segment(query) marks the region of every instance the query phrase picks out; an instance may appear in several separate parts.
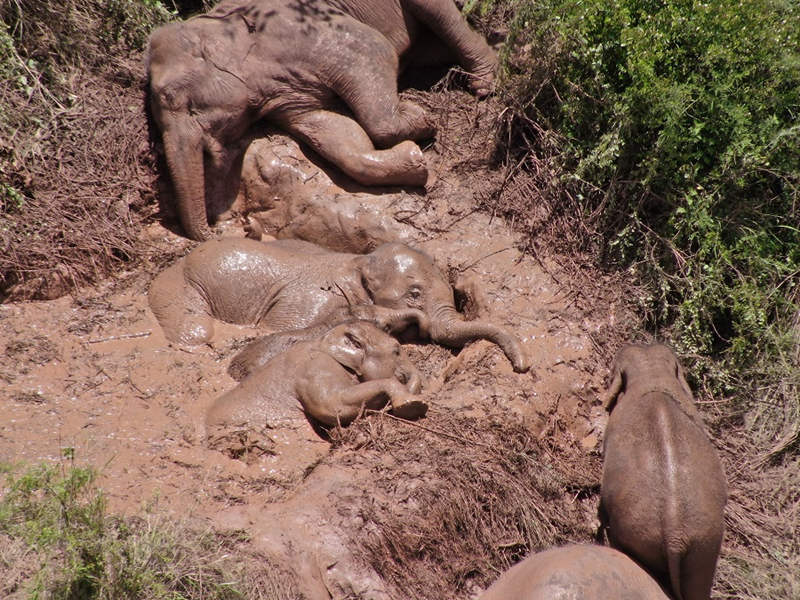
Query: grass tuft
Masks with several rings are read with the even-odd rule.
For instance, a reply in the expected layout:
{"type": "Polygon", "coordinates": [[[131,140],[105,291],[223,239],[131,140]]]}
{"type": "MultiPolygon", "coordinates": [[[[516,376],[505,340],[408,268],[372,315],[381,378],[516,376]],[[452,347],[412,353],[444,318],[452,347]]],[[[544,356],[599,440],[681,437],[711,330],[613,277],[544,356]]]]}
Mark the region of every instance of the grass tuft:
{"type": "Polygon", "coordinates": [[[5,598],[46,598],[70,600],[108,600],[124,598],[148,600],[235,600],[244,599],[299,600],[291,579],[263,557],[249,555],[243,547],[245,534],[222,534],[192,528],[189,524],[149,511],[138,517],[124,519],[107,515],[103,492],[95,487],[95,471],[83,467],[42,465],[22,469],[6,465],[2,468],[5,478],[0,499],[0,566],[7,575],[0,583],[0,595],[5,598]]]}

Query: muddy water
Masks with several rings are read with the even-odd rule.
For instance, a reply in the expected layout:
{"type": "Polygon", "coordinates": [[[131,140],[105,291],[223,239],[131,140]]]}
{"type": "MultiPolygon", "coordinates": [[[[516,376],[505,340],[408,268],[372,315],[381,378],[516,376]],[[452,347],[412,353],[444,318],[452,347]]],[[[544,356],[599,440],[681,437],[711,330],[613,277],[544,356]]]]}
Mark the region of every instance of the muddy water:
{"type": "MultiPolygon", "coordinates": [[[[0,305],[0,461],[70,461],[97,466],[112,511],[131,514],[157,499],[164,510],[197,516],[223,528],[244,528],[251,532],[256,545],[283,558],[307,584],[309,598],[345,597],[390,598],[374,574],[354,564],[341,545],[340,531],[357,524],[357,517],[347,514],[348,496],[364,492],[358,485],[369,485],[363,468],[337,463],[324,439],[281,438],[274,452],[238,461],[204,445],[203,414],[214,399],[237,384],[225,371],[234,353],[260,332],[246,327],[222,326],[211,344],[191,349],[168,344],[147,305],[146,295],[155,267],[119,275],[96,288],[48,302],[0,305]]],[[[395,225],[398,239],[410,240],[436,258],[441,267],[475,279],[477,315],[504,325],[519,334],[533,366],[528,373],[515,374],[503,353],[490,342],[474,342],[459,352],[431,345],[405,345],[409,354],[427,378],[423,398],[436,410],[462,411],[479,417],[488,406],[504,405],[537,436],[595,451],[602,420],[596,399],[606,373],[590,337],[615,317],[608,309],[593,313],[577,308],[555,265],[520,253],[513,235],[502,221],[473,211],[468,190],[454,190],[448,195],[428,196],[397,191],[365,199],[359,191],[360,210],[373,231],[380,229],[379,242],[395,225]],[[397,216],[400,204],[412,220],[397,216]]],[[[155,224],[142,234],[165,253],[182,254],[190,244],[155,224]]],[[[336,220],[344,239],[371,239],[362,231],[353,238],[350,217],[336,220]]],[[[244,235],[237,221],[226,224],[225,235],[244,235]]],[[[335,190],[346,206],[354,206],[346,189],[335,190]]],[[[318,198],[320,189],[300,190],[300,198],[318,198]]],[[[291,225],[292,210],[284,210],[282,219],[291,225]]],[[[324,226],[333,232],[330,218],[324,226]]]]}

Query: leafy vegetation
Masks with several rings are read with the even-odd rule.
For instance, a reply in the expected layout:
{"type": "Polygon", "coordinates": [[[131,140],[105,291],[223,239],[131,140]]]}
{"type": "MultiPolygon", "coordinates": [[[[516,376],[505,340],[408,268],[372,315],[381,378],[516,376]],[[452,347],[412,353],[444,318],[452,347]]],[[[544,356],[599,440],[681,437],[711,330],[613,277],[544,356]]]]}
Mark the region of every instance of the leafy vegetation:
{"type": "MultiPolygon", "coordinates": [[[[4,574],[0,594],[3,598],[96,599],[232,600],[244,598],[289,599],[298,597],[285,577],[260,557],[261,568],[249,573],[241,563],[226,558],[244,538],[197,531],[167,518],[148,513],[139,518],[125,519],[108,516],[104,494],[94,485],[96,473],[90,469],[69,465],[53,466],[44,464],[21,470],[5,465],[0,470],[6,478],[0,501],[0,569],[4,574]]],[[[236,560],[241,561],[243,554],[240,550],[236,560]]]]}
{"type": "MultiPolygon", "coordinates": [[[[540,152],[557,152],[564,188],[575,197],[598,237],[587,237],[607,262],[627,268],[651,290],[645,306],[653,326],[670,327],[674,342],[685,355],[722,358],[722,369],[704,361],[708,384],[728,394],[741,387],[743,370],[758,380],[775,357],[789,358],[799,344],[796,320],[800,282],[800,9],[794,1],[762,0],[709,2],[634,0],[524,0],[518,4],[505,54],[504,93],[508,102],[518,109],[518,125],[535,144],[522,147],[540,152]],[[546,144],[556,136],[557,150],[546,144]]],[[[792,374],[796,394],[798,375],[792,374]]]]}
{"type": "Polygon", "coordinates": [[[581,250],[609,268],[626,272],[644,290],[637,300],[645,329],[672,340],[701,389],[700,398],[717,397],[704,408],[728,467],[730,489],[725,547],[716,588],[728,598],[796,597],[796,579],[783,574],[797,572],[798,494],[772,492],[796,485],[800,428],[800,6],[785,0],[664,1],[660,0],[519,0],[499,3],[501,11],[515,10],[503,56],[502,96],[514,114],[504,138],[506,151],[521,168],[517,176],[536,193],[529,204],[501,206],[526,226],[533,243],[562,243],[561,250],[581,250]]]}

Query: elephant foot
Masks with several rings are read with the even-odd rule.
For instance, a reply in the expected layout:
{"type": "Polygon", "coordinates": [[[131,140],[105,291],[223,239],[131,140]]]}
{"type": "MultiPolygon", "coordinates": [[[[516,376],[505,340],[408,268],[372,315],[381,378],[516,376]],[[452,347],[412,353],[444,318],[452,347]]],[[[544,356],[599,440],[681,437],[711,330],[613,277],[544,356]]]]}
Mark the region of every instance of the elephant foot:
{"type": "Polygon", "coordinates": [[[469,71],[469,89],[479,98],[484,98],[494,92],[496,79],[496,74],[499,64],[496,54],[492,53],[490,56],[472,65],[469,71]]]}
{"type": "Polygon", "coordinates": [[[392,407],[392,414],[403,419],[412,420],[420,418],[426,414],[429,406],[424,402],[419,400],[412,400],[392,407]]]}
{"type": "Polygon", "coordinates": [[[417,141],[432,138],[436,132],[436,128],[429,114],[421,106],[409,101],[401,100],[399,104],[400,114],[409,124],[409,131],[406,139],[417,141]]]}

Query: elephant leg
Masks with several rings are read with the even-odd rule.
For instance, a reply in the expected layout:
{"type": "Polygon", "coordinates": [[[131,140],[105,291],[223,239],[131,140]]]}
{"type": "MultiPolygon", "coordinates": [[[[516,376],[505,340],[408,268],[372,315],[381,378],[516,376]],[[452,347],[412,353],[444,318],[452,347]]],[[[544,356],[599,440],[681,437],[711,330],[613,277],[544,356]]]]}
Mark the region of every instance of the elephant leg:
{"type": "Polygon", "coordinates": [[[381,33],[369,26],[353,19],[349,19],[338,24],[347,34],[347,47],[342,47],[343,34],[340,30],[320,43],[316,55],[329,60],[322,67],[322,80],[340,98],[347,104],[358,122],[378,148],[390,148],[405,140],[419,140],[432,137],[436,131],[429,117],[421,107],[411,102],[399,100],[397,85],[399,66],[398,56],[393,46],[381,33]]]}
{"type": "Polygon", "coordinates": [[[204,308],[207,304],[198,291],[185,281],[182,264],[178,263],[170,267],[158,275],[152,283],[148,296],[150,307],[169,341],[191,345],[198,345],[208,342],[212,339],[214,330],[214,320],[204,308]]]}
{"type": "Polygon", "coordinates": [[[394,412],[405,418],[414,418],[424,415],[427,410],[427,405],[412,394],[405,385],[394,379],[378,379],[351,385],[332,385],[323,368],[312,364],[308,374],[299,380],[297,386],[298,395],[305,411],[321,423],[332,427],[338,424],[346,425],[356,419],[364,409],[380,410],[389,402],[394,412]]]}
{"type": "Polygon", "coordinates": [[[492,91],[498,61],[495,53],[480,34],[470,29],[453,0],[404,0],[405,4],[418,21],[424,24],[454,52],[460,65],[470,73],[472,91],[479,97],[485,96],[492,91]]]}
{"type": "Polygon", "coordinates": [[[429,177],[424,155],[414,142],[407,140],[385,150],[376,150],[370,138],[358,123],[349,117],[326,110],[315,110],[278,117],[283,128],[306,143],[320,155],[337,166],[346,174],[363,185],[424,185],[429,177]]]}

